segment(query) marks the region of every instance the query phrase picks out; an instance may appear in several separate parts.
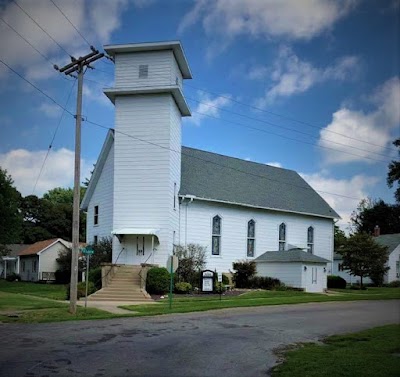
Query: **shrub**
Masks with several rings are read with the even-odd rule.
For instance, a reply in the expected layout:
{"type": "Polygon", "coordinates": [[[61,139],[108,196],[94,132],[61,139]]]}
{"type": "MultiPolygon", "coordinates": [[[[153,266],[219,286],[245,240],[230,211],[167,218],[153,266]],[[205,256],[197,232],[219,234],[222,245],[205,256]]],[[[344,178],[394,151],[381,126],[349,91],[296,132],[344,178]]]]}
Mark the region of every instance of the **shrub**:
{"type": "Polygon", "coordinates": [[[386,286],[390,287],[395,288],[400,288],[400,280],[396,280],[391,282],[386,286]]]}
{"type": "MultiPolygon", "coordinates": [[[[79,282],[77,286],[77,295],[78,301],[81,297],[85,297],[86,289],[86,282],[79,282]]],[[[89,282],[88,285],[88,296],[96,291],[94,284],[91,282],[89,282]]],[[[66,299],[69,300],[70,298],[70,285],[69,283],[66,287],[66,299]]]]}
{"type": "Polygon", "coordinates": [[[256,263],[253,261],[239,261],[233,263],[233,269],[235,272],[233,276],[233,280],[237,288],[249,288],[251,284],[249,283],[254,276],[256,272],[256,263]]]}
{"type": "Polygon", "coordinates": [[[92,270],[89,271],[89,282],[92,282],[97,290],[101,289],[102,287],[102,272],[101,267],[97,267],[92,270]]]}
{"type": "Polygon", "coordinates": [[[198,271],[203,270],[206,264],[206,247],[196,244],[189,244],[186,246],[176,246],[175,253],[179,260],[179,266],[175,274],[176,278],[178,282],[188,282],[194,285],[199,285],[198,271]]]}
{"type": "Polygon", "coordinates": [[[21,280],[21,278],[19,274],[12,272],[14,273],[12,273],[6,277],[6,280],[10,282],[19,281],[21,280]]]}
{"type": "Polygon", "coordinates": [[[331,275],[330,274],[327,278],[327,289],[332,288],[345,289],[346,287],[346,280],[339,276],[331,275]]]}
{"type": "Polygon", "coordinates": [[[170,275],[166,268],[152,267],[154,268],[149,269],[147,274],[146,283],[146,291],[151,294],[164,294],[169,291],[170,279],[170,275]]]}
{"type": "Polygon", "coordinates": [[[175,284],[175,291],[178,293],[190,293],[192,290],[192,286],[190,283],[184,282],[179,282],[175,284]]]}
{"type": "Polygon", "coordinates": [[[66,270],[62,270],[60,269],[55,271],[55,280],[56,284],[66,284],[70,283],[70,271],[66,270]]]}
{"type": "Polygon", "coordinates": [[[249,282],[250,288],[259,288],[268,290],[275,289],[281,286],[282,284],[280,280],[275,278],[269,277],[254,276],[249,282]]]}

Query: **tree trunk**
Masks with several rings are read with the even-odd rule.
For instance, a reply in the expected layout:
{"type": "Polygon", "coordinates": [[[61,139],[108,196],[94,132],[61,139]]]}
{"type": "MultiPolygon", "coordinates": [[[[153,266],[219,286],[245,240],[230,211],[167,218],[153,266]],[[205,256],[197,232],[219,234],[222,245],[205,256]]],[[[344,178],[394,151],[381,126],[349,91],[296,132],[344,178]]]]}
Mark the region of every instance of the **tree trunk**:
{"type": "Polygon", "coordinates": [[[360,290],[364,289],[363,288],[363,275],[360,275],[360,290]]]}

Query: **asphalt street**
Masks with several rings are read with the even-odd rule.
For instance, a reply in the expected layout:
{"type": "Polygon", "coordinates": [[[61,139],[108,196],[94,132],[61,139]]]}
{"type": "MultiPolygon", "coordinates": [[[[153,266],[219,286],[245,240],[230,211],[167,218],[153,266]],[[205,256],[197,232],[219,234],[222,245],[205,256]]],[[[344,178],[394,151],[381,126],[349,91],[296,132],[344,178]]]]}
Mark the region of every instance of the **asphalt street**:
{"type": "Polygon", "coordinates": [[[93,376],[97,377],[128,376],[266,376],[276,362],[275,349],[297,342],[317,341],[328,335],[357,331],[381,325],[400,322],[400,300],[374,301],[292,305],[230,309],[199,313],[141,318],[129,318],[93,321],[80,321],[44,324],[0,324],[0,376],[8,377],[21,376],[28,377],[93,376]]]}

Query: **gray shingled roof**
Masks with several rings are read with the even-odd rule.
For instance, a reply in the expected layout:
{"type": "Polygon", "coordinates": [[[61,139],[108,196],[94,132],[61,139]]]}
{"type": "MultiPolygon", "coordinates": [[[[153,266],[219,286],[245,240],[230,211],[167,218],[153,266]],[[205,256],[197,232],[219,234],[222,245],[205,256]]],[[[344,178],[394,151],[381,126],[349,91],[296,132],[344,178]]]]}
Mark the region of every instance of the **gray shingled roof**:
{"type": "Polygon", "coordinates": [[[182,167],[180,195],[193,195],[199,198],[216,200],[258,207],[336,218],[341,218],[304,180],[299,174],[295,171],[243,160],[187,147],[182,147],[182,167]]]}
{"type": "Polygon", "coordinates": [[[266,252],[255,259],[255,262],[291,262],[312,263],[329,263],[330,261],[324,258],[319,257],[310,253],[305,252],[300,249],[294,249],[287,251],[270,251],[266,252]]]}
{"type": "Polygon", "coordinates": [[[400,243],[400,233],[396,233],[398,234],[387,234],[376,237],[376,242],[383,246],[387,246],[388,248],[388,253],[391,253],[400,243]]]}
{"type": "Polygon", "coordinates": [[[17,257],[19,253],[20,252],[27,248],[27,247],[31,245],[28,244],[9,244],[4,246],[6,246],[6,247],[9,251],[8,257],[17,257]]]}

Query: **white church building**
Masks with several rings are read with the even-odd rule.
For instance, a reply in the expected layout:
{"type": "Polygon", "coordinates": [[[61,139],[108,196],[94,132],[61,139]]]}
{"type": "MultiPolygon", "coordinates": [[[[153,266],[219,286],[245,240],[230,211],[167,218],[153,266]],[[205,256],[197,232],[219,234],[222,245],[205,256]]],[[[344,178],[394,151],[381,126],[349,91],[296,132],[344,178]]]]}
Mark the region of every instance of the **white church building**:
{"type": "Polygon", "coordinates": [[[123,265],[155,264],[164,266],[175,245],[199,244],[207,248],[207,268],[221,272],[232,271],[232,262],[245,259],[258,261],[260,275],[276,277],[290,285],[302,287],[309,291],[320,291],[326,288],[326,275],[331,272],[333,257],[333,223],[338,214],[294,171],[182,146],[181,118],[192,115],[183,95],[183,80],[193,78],[180,41],[105,46],[105,51],[115,59],[115,86],[103,91],[115,106],[115,129],[108,132],[81,206],[87,213],[87,242],[91,243],[112,234],[113,240],[113,263],[123,265]]]}

